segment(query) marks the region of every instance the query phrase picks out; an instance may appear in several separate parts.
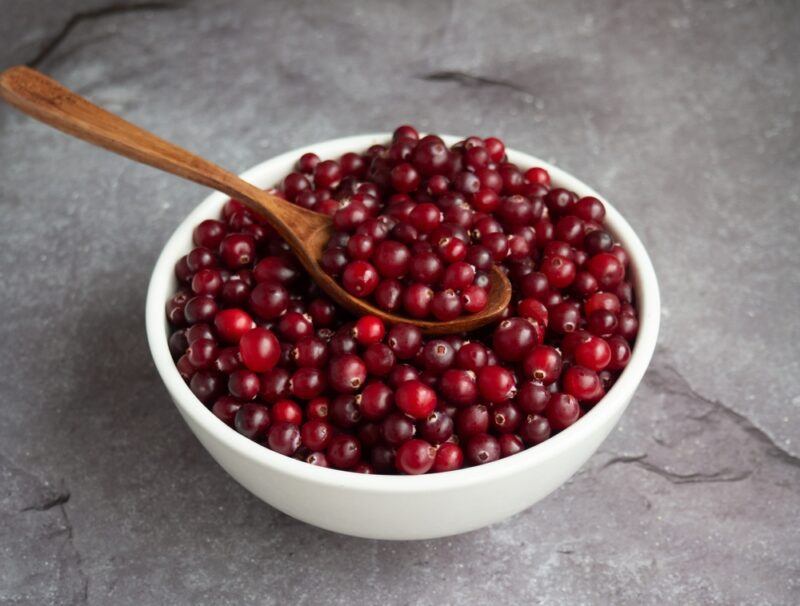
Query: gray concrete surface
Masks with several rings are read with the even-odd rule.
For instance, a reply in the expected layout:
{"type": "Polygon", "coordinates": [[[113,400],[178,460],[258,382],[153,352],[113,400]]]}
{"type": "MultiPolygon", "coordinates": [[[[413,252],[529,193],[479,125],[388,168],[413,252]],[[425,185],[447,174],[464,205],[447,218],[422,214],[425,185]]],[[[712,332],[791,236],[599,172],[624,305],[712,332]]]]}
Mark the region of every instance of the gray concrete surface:
{"type": "Polygon", "coordinates": [[[288,518],[252,497],[218,468],[181,422],[150,362],[143,327],[143,304],[149,272],[166,237],[206,191],[91,148],[0,106],[0,604],[483,604],[493,602],[547,604],[800,604],[800,355],[798,232],[800,213],[800,10],[796,2],[478,2],[195,2],[106,10],[107,2],[1,0],[0,66],[30,61],[97,102],[238,171],[299,144],[411,122],[429,130],[502,136],[509,145],[552,159],[599,189],[623,211],[650,249],[661,283],[664,306],[662,336],[652,368],[620,426],[578,475],[542,503],[502,524],[451,539],[400,544],[359,540],[327,533],[288,518]],[[42,55],[41,51],[76,14],[66,35],[42,55]]]}

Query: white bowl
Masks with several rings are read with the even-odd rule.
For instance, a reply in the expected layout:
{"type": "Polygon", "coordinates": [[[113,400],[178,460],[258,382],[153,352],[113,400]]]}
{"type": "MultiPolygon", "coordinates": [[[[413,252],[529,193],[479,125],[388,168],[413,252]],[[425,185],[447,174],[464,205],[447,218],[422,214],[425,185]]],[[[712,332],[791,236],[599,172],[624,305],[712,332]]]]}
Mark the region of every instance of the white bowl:
{"type": "MultiPolygon", "coordinates": [[[[219,464],[246,489],[282,512],[306,522],[333,531],[366,538],[403,540],[435,538],[473,530],[516,514],[548,495],[575,473],[605,439],[627,407],[648,366],[656,344],[660,315],[659,289],[652,264],[639,238],[614,207],[582,182],[554,166],[526,154],[509,149],[508,159],[524,168],[538,165],[548,170],[555,185],[567,188],[582,196],[598,196],[606,205],[606,226],[629,253],[641,325],[630,362],[608,394],[577,423],[539,445],[490,464],[445,473],[416,476],[365,475],[314,466],[274,452],[250,440],[223,424],[196,398],[179,375],[168,349],[168,327],[165,317],[165,303],[176,289],[173,265],[192,248],[193,227],[206,218],[218,218],[227,196],[217,192],[209,196],[181,223],[163,249],[152,274],[146,302],[147,335],[154,362],[169,393],[188,426],[219,464]]],[[[325,159],[390,139],[389,133],[345,137],[291,151],[258,165],[242,174],[243,179],[263,188],[272,186],[286,175],[300,155],[311,150],[325,159]]],[[[457,141],[457,137],[443,137],[449,145],[457,141]]]]}

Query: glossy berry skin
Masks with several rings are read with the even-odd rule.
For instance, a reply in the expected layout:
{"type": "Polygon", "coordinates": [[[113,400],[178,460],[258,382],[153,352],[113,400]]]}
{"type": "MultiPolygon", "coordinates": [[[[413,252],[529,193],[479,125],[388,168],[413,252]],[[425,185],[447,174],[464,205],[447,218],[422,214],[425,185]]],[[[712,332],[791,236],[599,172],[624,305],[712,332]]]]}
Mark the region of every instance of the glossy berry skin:
{"type": "Polygon", "coordinates": [[[572,366],[566,370],[562,378],[562,388],[564,392],[574,397],[579,401],[590,401],[596,398],[602,391],[602,387],[599,379],[597,375],[593,370],[580,366],[572,366]]]}
{"type": "Polygon", "coordinates": [[[571,395],[563,393],[553,393],[550,398],[545,413],[550,426],[554,430],[561,430],[573,424],[579,418],[580,412],[580,407],[576,398],[571,395]]]}
{"type": "Polygon", "coordinates": [[[274,424],[267,430],[267,443],[270,449],[286,456],[291,456],[299,447],[301,443],[301,438],[300,431],[297,426],[291,423],[283,422],[279,422],[274,424]]]}
{"type": "Polygon", "coordinates": [[[437,399],[435,391],[420,381],[416,380],[407,381],[398,386],[395,392],[395,402],[398,407],[407,414],[416,419],[422,419],[428,416],[436,407],[437,403],[437,399]]]}
{"type": "Polygon", "coordinates": [[[517,362],[523,359],[528,352],[541,341],[541,337],[536,325],[527,319],[518,317],[504,320],[498,325],[493,334],[493,348],[499,357],[503,360],[511,362],[517,362]]]}
{"type": "MultiPolygon", "coordinates": [[[[547,418],[538,414],[529,414],[523,421],[520,427],[519,434],[523,441],[529,446],[539,444],[551,436],[551,428],[550,423],[547,418]]],[[[572,410],[567,411],[569,414],[568,418],[571,418],[572,410]]]]}
{"type": "Polygon", "coordinates": [[[328,377],[329,383],[335,390],[341,393],[354,393],[364,384],[367,374],[366,367],[363,361],[358,356],[351,354],[345,354],[332,359],[329,365],[328,377]]]}
{"type": "Polygon", "coordinates": [[[278,340],[272,332],[264,328],[256,327],[243,334],[240,339],[239,346],[240,354],[245,365],[251,370],[255,372],[266,372],[275,366],[280,356],[280,345],[278,340]]]}
{"type": "Polygon", "coordinates": [[[375,316],[368,315],[358,319],[353,331],[353,335],[362,346],[366,346],[378,343],[382,340],[385,334],[385,327],[382,320],[375,316]]]}
{"type": "Polygon", "coordinates": [[[500,442],[495,437],[486,433],[481,433],[471,437],[467,442],[465,450],[466,459],[475,465],[481,465],[498,460],[501,456],[500,442]]]}
{"type": "Polygon", "coordinates": [[[265,406],[258,404],[244,404],[238,411],[235,416],[234,422],[235,430],[251,439],[256,439],[261,437],[265,434],[270,423],[270,419],[268,410],[265,406]]]}
{"type": "Polygon", "coordinates": [[[453,443],[444,443],[438,448],[433,466],[431,471],[438,472],[452,471],[463,467],[464,458],[462,449],[457,445],[453,443]]]}
{"type": "Polygon", "coordinates": [[[535,381],[541,382],[547,385],[552,383],[560,376],[562,367],[562,360],[561,355],[558,350],[551,346],[545,345],[539,345],[531,350],[526,356],[523,363],[523,367],[526,375],[535,381]]]}
{"type": "Polygon", "coordinates": [[[478,386],[480,395],[488,401],[494,403],[499,403],[511,398],[515,395],[516,389],[514,377],[510,371],[500,366],[492,365],[494,366],[485,366],[479,369],[477,374],[478,386]]]}
{"type": "Polygon", "coordinates": [[[355,437],[344,434],[340,434],[332,438],[325,452],[326,459],[331,466],[336,468],[345,470],[353,468],[358,462],[361,456],[361,446],[359,442],[355,437]]]}
{"type": "Polygon", "coordinates": [[[221,339],[230,343],[238,343],[243,335],[256,326],[251,316],[242,310],[233,308],[222,310],[214,317],[214,325],[221,339]]]}
{"type": "Polygon", "coordinates": [[[394,407],[394,392],[384,383],[377,381],[366,385],[362,391],[356,398],[356,402],[365,418],[372,420],[379,420],[385,417],[394,407]]]}
{"type": "Polygon", "coordinates": [[[411,475],[417,475],[426,473],[432,468],[436,455],[436,449],[427,442],[419,439],[413,439],[406,442],[398,448],[395,461],[397,469],[400,473],[411,475]]]}
{"type": "Polygon", "coordinates": [[[605,368],[611,362],[612,356],[612,351],[607,341],[599,337],[591,336],[577,345],[573,353],[574,358],[576,363],[589,369],[595,371],[599,371],[605,368]]]}

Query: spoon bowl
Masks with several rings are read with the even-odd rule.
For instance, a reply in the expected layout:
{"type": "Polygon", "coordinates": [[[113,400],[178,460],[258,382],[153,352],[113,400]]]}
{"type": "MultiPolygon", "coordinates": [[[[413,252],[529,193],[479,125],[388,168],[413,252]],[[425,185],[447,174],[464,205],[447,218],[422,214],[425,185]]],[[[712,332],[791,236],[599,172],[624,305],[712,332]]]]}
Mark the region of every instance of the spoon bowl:
{"type": "Polygon", "coordinates": [[[375,315],[392,324],[405,322],[415,324],[426,334],[446,334],[472,331],[501,317],[511,298],[511,284],[503,272],[495,265],[491,271],[487,306],[482,311],[444,322],[425,321],[388,313],[349,293],[321,268],[319,261],[332,234],[332,218],[300,207],[264,191],[216,165],[152,134],[93,104],[40,72],[24,66],[17,66],[0,73],[0,97],[27,114],[66,133],[134,160],[220,191],[238,200],[265,218],[287,243],[311,277],[332,299],[356,315],[375,315]]]}

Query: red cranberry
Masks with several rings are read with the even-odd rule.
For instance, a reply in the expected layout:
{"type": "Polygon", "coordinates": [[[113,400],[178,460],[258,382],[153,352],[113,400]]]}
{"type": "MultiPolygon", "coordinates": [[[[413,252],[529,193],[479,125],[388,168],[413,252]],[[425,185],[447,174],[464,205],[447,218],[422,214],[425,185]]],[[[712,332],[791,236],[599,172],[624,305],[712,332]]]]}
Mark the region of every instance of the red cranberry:
{"type": "Polygon", "coordinates": [[[240,354],[245,365],[251,370],[258,372],[265,372],[271,369],[277,363],[280,356],[280,345],[274,334],[270,331],[264,328],[256,327],[243,334],[239,342],[240,354]]]}
{"type": "Polygon", "coordinates": [[[490,421],[490,415],[486,406],[482,404],[475,404],[459,410],[456,415],[455,422],[456,431],[461,439],[466,439],[474,435],[485,432],[489,429],[490,421]]]}
{"type": "Polygon", "coordinates": [[[317,368],[307,368],[299,368],[292,376],[290,382],[290,388],[293,395],[299,399],[308,400],[321,395],[327,387],[327,383],[323,371],[317,368]]]}
{"type": "Polygon", "coordinates": [[[481,396],[490,402],[495,403],[499,403],[511,398],[515,395],[516,390],[514,377],[510,371],[500,366],[493,365],[491,366],[485,366],[479,369],[477,374],[478,386],[481,396]]]}
{"type": "Polygon", "coordinates": [[[478,397],[478,389],[474,372],[470,370],[455,369],[445,370],[441,377],[439,385],[439,389],[443,397],[448,401],[460,406],[464,406],[472,404],[476,402],[478,397]]]}
{"type": "Polygon", "coordinates": [[[337,391],[341,393],[352,393],[358,390],[365,382],[367,373],[365,364],[358,356],[351,354],[345,354],[334,358],[330,361],[328,374],[329,384],[337,391]]]}
{"type": "Polygon", "coordinates": [[[377,271],[373,265],[366,261],[361,260],[357,260],[349,263],[345,266],[342,277],[342,283],[344,287],[349,293],[359,297],[365,297],[371,294],[377,286],[379,281],[379,277],[377,271]]]}
{"type": "Polygon", "coordinates": [[[538,414],[529,414],[523,421],[519,431],[521,437],[524,442],[529,445],[536,445],[546,440],[551,434],[551,427],[548,419],[538,414]]]}
{"type": "Polygon", "coordinates": [[[397,413],[392,413],[384,419],[381,425],[381,434],[385,442],[392,446],[398,446],[412,438],[415,433],[415,424],[405,415],[397,413]]]}
{"type": "Polygon", "coordinates": [[[473,436],[468,440],[465,451],[467,460],[476,465],[480,465],[498,460],[501,455],[500,444],[496,438],[486,433],[482,433],[473,436]]]}
{"type": "Polygon", "coordinates": [[[561,430],[573,424],[580,417],[580,407],[576,398],[571,395],[562,393],[554,393],[551,396],[546,409],[546,416],[551,428],[557,430],[561,430]]]}
{"type": "Polygon", "coordinates": [[[391,411],[394,406],[394,394],[390,388],[385,384],[381,382],[373,382],[366,385],[361,393],[356,398],[356,402],[365,418],[372,420],[378,420],[383,418],[391,411]]]}
{"type": "Polygon", "coordinates": [[[411,380],[401,384],[397,388],[395,392],[395,401],[398,407],[407,414],[415,418],[420,419],[427,417],[436,407],[437,403],[437,399],[435,391],[420,381],[411,380]]]}
{"type": "Polygon", "coordinates": [[[236,414],[243,404],[241,401],[237,400],[231,396],[223,396],[216,401],[212,407],[212,413],[229,426],[233,427],[236,414]]]}
{"type": "Polygon", "coordinates": [[[631,356],[631,349],[627,342],[624,338],[617,336],[613,336],[608,341],[611,354],[609,362],[607,366],[608,370],[620,370],[627,366],[631,356]]]}
{"type": "Polygon", "coordinates": [[[380,376],[386,376],[395,364],[395,356],[390,347],[382,343],[375,343],[366,348],[363,354],[363,359],[369,375],[380,376]]]}
{"type": "Polygon", "coordinates": [[[439,444],[449,440],[454,431],[454,423],[451,417],[442,411],[434,411],[419,423],[420,434],[422,438],[432,443],[439,444]]]}
{"type": "Polygon", "coordinates": [[[523,366],[525,373],[535,381],[541,382],[547,384],[553,383],[561,374],[562,364],[561,355],[558,350],[551,346],[545,345],[539,345],[534,348],[528,353],[523,362],[523,366]]]}
{"type": "Polygon", "coordinates": [[[326,449],[330,442],[333,436],[333,431],[331,426],[325,420],[319,419],[312,419],[303,424],[300,431],[302,444],[313,451],[322,451],[326,449]]]}
{"type": "Polygon", "coordinates": [[[329,411],[329,417],[331,421],[341,429],[352,429],[357,426],[361,418],[361,412],[355,398],[350,395],[340,395],[333,399],[329,411]]]}
{"type": "Polygon", "coordinates": [[[524,450],[525,446],[524,442],[518,435],[510,433],[506,433],[499,436],[498,441],[500,446],[501,456],[504,458],[518,453],[524,450]]]}
{"type": "Polygon", "coordinates": [[[270,423],[270,419],[268,410],[265,406],[258,404],[244,404],[235,415],[234,424],[236,430],[243,435],[251,439],[256,439],[264,436],[270,423]]]}
{"type": "Polygon", "coordinates": [[[192,342],[186,351],[186,358],[193,368],[198,369],[206,369],[212,366],[217,356],[218,351],[216,342],[210,339],[200,338],[192,342]]]}
{"type": "Polygon", "coordinates": [[[260,386],[258,375],[251,371],[247,370],[235,370],[228,378],[228,391],[235,397],[241,400],[253,400],[258,394],[260,386]]]}
{"type": "Polygon", "coordinates": [[[340,434],[332,438],[330,443],[325,452],[327,461],[334,467],[340,469],[351,469],[357,464],[361,456],[361,446],[359,442],[355,437],[344,434],[340,434]]]}
{"type": "Polygon", "coordinates": [[[536,325],[527,319],[518,317],[504,320],[498,325],[493,334],[493,349],[501,359],[512,362],[516,362],[522,360],[528,352],[542,339],[536,325]]]}
{"type": "Polygon", "coordinates": [[[432,470],[436,472],[452,471],[463,467],[463,453],[460,447],[453,443],[444,443],[438,448],[434,464],[432,470]]]}
{"type": "Polygon", "coordinates": [[[247,313],[240,309],[227,309],[219,312],[214,319],[216,331],[222,339],[231,343],[238,343],[241,338],[244,334],[256,325],[247,313]]]}
{"type": "Polygon", "coordinates": [[[423,474],[427,472],[432,468],[436,455],[436,449],[431,446],[428,442],[418,439],[413,439],[404,443],[398,448],[396,456],[396,468],[402,473],[413,475],[423,474]]]}
{"type": "Polygon", "coordinates": [[[269,448],[286,456],[291,456],[299,447],[301,443],[300,431],[296,425],[284,422],[279,422],[274,424],[268,429],[267,436],[267,443],[269,448]]]}

